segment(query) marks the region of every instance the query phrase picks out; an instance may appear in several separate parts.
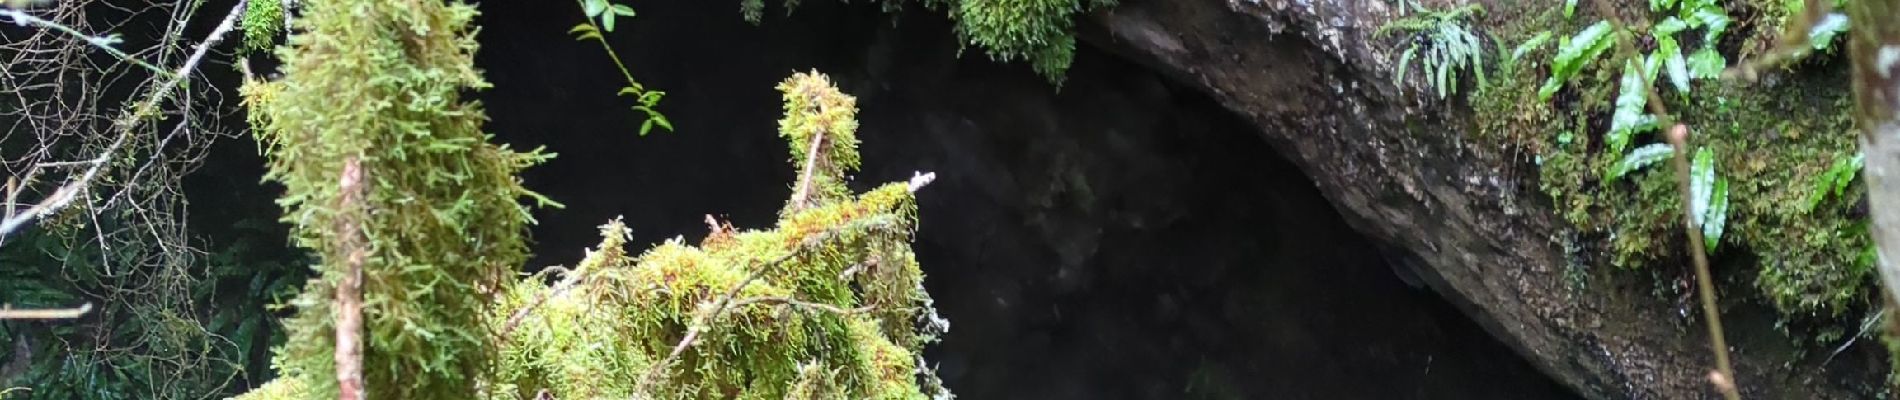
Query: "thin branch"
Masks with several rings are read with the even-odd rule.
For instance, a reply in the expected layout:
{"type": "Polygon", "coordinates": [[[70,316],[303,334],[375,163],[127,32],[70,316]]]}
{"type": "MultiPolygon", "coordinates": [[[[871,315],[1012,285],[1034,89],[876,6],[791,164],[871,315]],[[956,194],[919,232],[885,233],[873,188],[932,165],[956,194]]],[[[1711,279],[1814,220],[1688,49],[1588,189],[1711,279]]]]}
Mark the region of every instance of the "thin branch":
{"type": "Polygon", "coordinates": [[[0,320],[65,320],[65,318],[76,318],[80,317],[89,311],[93,311],[93,303],[85,303],[73,309],[13,309],[13,305],[0,305],[0,320]]]}
{"type": "MultiPolygon", "coordinates": [[[[1687,139],[1689,131],[1686,125],[1675,124],[1654,85],[1645,85],[1648,109],[1663,125],[1673,125],[1665,137],[1676,149],[1673,161],[1678,182],[1678,190],[1683,202],[1684,229],[1688,237],[1687,245],[1697,279],[1701,307],[1707,324],[1712,353],[1716,362],[1716,370],[1710,373],[1709,380],[1723,395],[1726,400],[1736,400],[1740,398],[1723,331],[1716,294],[1699,224],[1699,216],[1693,214],[1691,173],[1687,139]]],[[[1614,23],[1618,29],[1626,32],[1630,25],[1624,22],[1607,0],[1594,0],[1597,12],[1614,23]]],[[[1634,56],[1635,45],[1629,35],[1618,33],[1619,53],[1625,60],[1634,56]]]]}
{"type": "MultiPolygon", "coordinates": [[[[89,188],[93,179],[109,166],[111,160],[132,135],[136,126],[156,111],[157,107],[195,70],[209,50],[231,31],[246,5],[246,1],[240,1],[210,34],[196,46],[190,57],[175,71],[165,75],[170,78],[153,89],[144,100],[139,103],[114,125],[120,131],[112,143],[98,156],[85,162],[93,164],[81,177],[58,188],[49,196],[33,206],[0,220],[0,238],[3,238],[42,215],[48,214],[68,206],[77,194],[89,188]]],[[[16,22],[21,14],[16,14],[16,22]]]]}
{"type": "Polygon", "coordinates": [[[79,39],[94,47],[98,48],[124,61],[132,63],[165,77],[176,79],[178,75],[139,59],[112,46],[121,40],[115,36],[95,36],[86,34],[68,26],[49,20],[37,17],[17,9],[0,8],[0,17],[5,17],[17,26],[36,26],[53,30],[79,39]]]}
{"type": "Polygon", "coordinates": [[[781,304],[829,312],[842,315],[849,315],[866,313],[876,310],[876,306],[866,306],[848,309],[830,304],[805,301],[789,297],[777,296],[767,296],[765,297],[755,297],[735,300],[731,306],[735,308],[758,304],[781,304]]]}
{"type": "Polygon", "coordinates": [[[340,245],[346,257],[345,273],[335,292],[336,314],[336,327],[335,368],[339,385],[339,400],[362,400],[366,398],[362,369],[363,351],[362,347],[363,307],[362,289],[363,281],[363,266],[368,250],[361,233],[359,217],[363,214],[352,211],[362,209],[364,186],[363,168],[359,158],[352,156],[346,159],[338,187],[341,194],[338,205],[344,216],[337,221],[335,233],[341,236],[340,245]]]}
{"type": "Polygon", "coordinates": [[[822,128],[813,133],[806,157],[805,164],[802,169],[798,189],[792,199],[792,210],[804,209],[810,200],[812,182],[818,160],[821,156],[820,150],[825,137],[825,132],[822,128]]]}

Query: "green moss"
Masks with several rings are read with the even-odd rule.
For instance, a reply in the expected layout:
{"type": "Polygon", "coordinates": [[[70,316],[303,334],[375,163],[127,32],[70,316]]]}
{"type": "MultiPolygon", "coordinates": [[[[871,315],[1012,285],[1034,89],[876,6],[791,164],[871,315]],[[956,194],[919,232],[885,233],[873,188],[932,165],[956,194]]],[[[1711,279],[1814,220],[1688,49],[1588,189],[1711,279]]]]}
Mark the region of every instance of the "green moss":
{"type": "Polygon", "coordinates": [[[277,36],[282,32],[285,16],[281,1],[274,0],[247,1],[245,10],[241,20],[241,29],[243,33],[243,45],[240,50],[247,52],[267,50],[274,46],[277,36]]]}
{"type": "MultiPolygon", "coordinates": [[[[857,169],[855,99],[838,92],[822,74],[798,74],[779,86],[786,96],[786,117],[779,123],[797,166],[813,165],[811,197],[790,200],[775,229],[739,231],[720,225],[695,247],[676,238],[631,258],[625,250],[628,229],[617,220],[601,227],[602,243],[552,287],[542,275],[497,284],[495,305],[480,316],[484,342],[470,348],[492,351],[490,376],[468,375],[459,387],[481,388],[468,398],[512,399],[563,398],[738,399],[917,399],[949,397],[934,373],[922,365],[921,348],[947,329],[922,287],[923,274],[910,247],[916,221],[916,202],[907,183],[891,183],[858,195],[845,189],[846,177],[857,169]],[[814,155],[808,143],[821,135],[825,138],[814,155]],[[697,338],[675,355],[676,346],[689,336],[697,338]]],[[[245,397],[252,399],[302,398],[332,384],[316,368],[300,367],[300,373],[274,382],[245,397]]],[[[329,357],[290,347],[279,361],[283,367],[316,363],[298,358],[329,357]]],[[[419,390],[412,381],[383,383],[404,390],[419,390]]],[[[274,97],[282,102],[293,94],[287,91],[274,97]]]]}
{"type": "MultiPolygon", "coordinates": [[[[1054,83],[1060,83],[1074,56],[1074,20],[1080,13],[1115,6],[1119,0],[917,0],[930,9],[946,12],[956,25],[956,32],[963,43],[981,48],[991,59],[999,61],[1027,61],[1037,73],[1054,83]]],[[[741,9],[748,21],[757,22],[763,17],[764,0],[741,0],[741,9]]],[[[913,0],[881,0],[884,10],[894,12],[902,9],[913,0]]],[[[787,9],[797,7],[798,0],[785,0],[787,9]]]]}
{"type": "Polygon", "coordinates": [[[490,143],[480,127],[486,118],[478,104],[460,99],[464,91],[487,87],[472,63],[476,46],[470,22],[478,12],[469,4],[432,1],[306,0],[294,24],[299,30],[280,51],[282,81],[246,83],[246,98],[270,164],[266,178],[284,185],[282,221],[292,226],[293,242],[322,258],[313,268],[320,274],[292,303],[299,312],[284,324],[289,337],[275,361],[283,376],[300,380],[313,397],[336,397],[332,297],[353,249],[362,249],[363,372],[369,398],[466,399],[476,396],[476,383],[488,373],[493,347],[484,322],[494,288],[506,274],[525,260],[528,212],[517,200],[535,195],[521,187],[516,172],[547,157],[536,152],[521,153],[490,143]],[[342,182],[351,163],[360,164],[360,191],[347,193],[342,182]]]}
{"type": "MultiPolygon", "coordinates": [[[[1852,185],[1840,196],[1815,197],[1816,188],[1827,185],[1826,169],[1857,151],[1852,123],[1844,111],[1850,103],[1839,66],[1821,65],[1783,74],[1781,83],[1744,86],[1717,81],[1696,80],[1690,96],[1665,88],[1660,93],[1672,113],[1692,129],[1692,146],[1711,149],[1717,155],[1716,170],[1730,182],[1729,228],[1715,254],[1717,261],[1752,263],[1760,297],[1788,315],[1835,317],[1868,301],[1870,281],[1865,221],[1853,211],[1863,190],[1852,185]]],[[[1607,263],[1632,270],[1679,264],[1685,260],[1680,199],[1673,170],[1668,163],[1658,163],[1617,179],[1605,179],[1605,172],[1623,156],[1607,153],[1602,142],[1616,88],[1608,67],[1622,64],[1616,55],[1605,56],[1548,102],[1536,101],[1535,86],[1547,73],[1548,48],[1528,55],[1521,67],[1500,74],[1472,100],[1481,139],[1537,154],[1539,183],[1564,219],[1607,254],[1607,263]]],[[[1567,26],[1554,32],[1563,36],[1596,19],[1584,15],[1566,23],[1558,15],[1520,12],[1496,36],[1510,44],[1527,39],[1545,26],[1567,26]]],[[[1732,35],[1747,43],[1772,43],[1780,28],[1770,26],[1732,35]]],[[[1751,4],[1740,11],[1743,15],[1785,15],[1785,11],[1764,11],[1751,4]]],[[[1642,135],[1630,147],[1661,141],[1654,135],[1642,135]]],[[[1725,51],[1733,63],[1741,45],[1730,45],[1725,51]]],[[[1628,15],[1648,15],[1639,3],[1628,15]]]]}
{"type": "MultiPolygon", "coordinates": [[[[829,398],[903,399],[924,398],[934,391],[918,386],[920,352],[930,333],[913,326],[929,310],[920,270],[908,246],[915,216],[915,204],[906,185],[896,182],[857,196],[842,191],[845,176],[856,168],[855,142],[842,140],[821,148],[821,158],[833,161],[814,174],[814,182],[834,182],[837,190],[820,190],[809,205],[791,205],[775,230],[735,232],[720,228],[695,247],[675,239],[630,259],[621,249],[627,229],[616,222],[603,227],[604,243],[569,274],[571,289],[551,289],[538,279],[523,280],[504,290],[503,306],[489,320],[500,324],[546,297],[504,340],[495,396],[499,398],[533,398],[543,390],[557,398],[643,397],[662,398],[820,399],[829,398]],[[696,324],[704,324],[696,343],[672,365],[659,365],[696,324]],[[741,287],[730,310],[720,315],[716,305],[734,287],[741,287]]],[[[799,144],[820,131],[845,140],[855,128],[853,99],[838,93],[822,76],[800,74],[780,86],[788,101],[781,132],[793,145],[793,165],[803,165],[807,155],[799,144]]]]}

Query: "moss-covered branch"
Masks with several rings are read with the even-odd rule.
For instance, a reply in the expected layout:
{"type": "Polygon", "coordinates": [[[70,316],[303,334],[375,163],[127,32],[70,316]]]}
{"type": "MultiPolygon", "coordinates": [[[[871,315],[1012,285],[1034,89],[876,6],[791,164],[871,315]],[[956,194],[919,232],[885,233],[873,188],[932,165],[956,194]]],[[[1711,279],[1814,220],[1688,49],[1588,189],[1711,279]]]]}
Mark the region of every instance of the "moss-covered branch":
{"type": "Polygon", "coordinates": [[[321,254],[323,279],[308,285],[276,363],[284,376],[244,396],[251,399],[336,397],[336,304],[330,301],[361,265],[363,380],[371,398],[597,398],[916,399],[948,396],[921,358],[921,348],[948,327],[932,310],[910,242],[915,224],[914,181],[889,184],[855,195],[844,185],[858,164],[855,99],[839,92],[822,74],[798,74],[779,86],[787,103],[780,133],[791,146],[794,165],[806,166],[804,196],[789,201],[776,230],[740,232],[719,224],[697,247],[673,240],[633,258],[623,249],[628,230],[617,221],[602,227],[603,243],[553,287],[538,276],[509,282],[500,278],[522,260],[526,213],[516,200],[533,195],[520,187],[515,172],[546,157],[493,145],[480,133],[481,113],[472,103],[456,100],[460,89],[484,86],[469,64],[469,7],[428,2],[395,4],[363,0],[310,0],[296,26],[302,30],[279,55],[287,61],[283,81],[250,83],[246,91],[271,159],[270,178],[285,184],[285,221],[296,224],[297,243],[321,254]]]}

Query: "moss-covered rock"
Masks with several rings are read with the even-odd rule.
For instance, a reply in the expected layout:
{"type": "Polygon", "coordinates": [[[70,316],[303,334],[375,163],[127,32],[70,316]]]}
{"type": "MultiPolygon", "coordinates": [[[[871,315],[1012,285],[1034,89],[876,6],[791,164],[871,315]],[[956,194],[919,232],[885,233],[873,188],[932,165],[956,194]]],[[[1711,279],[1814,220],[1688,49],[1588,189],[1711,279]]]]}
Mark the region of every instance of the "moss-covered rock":
{"type": "MultiPolygon", "coordinates": [[[[1834,165],[1856,155],[1853,126],[1844,110],[1850,103],[1838,65],[1809,61],[1796,73],[1776,71],[1773,84],[1695,79],[1691,92],[1680,93],[1658,79],[1657,89],[1674,118],[1692,128],[1691,146],[1715,153],[1715,171],[1729,183],[1728,229],[1715,249],[1718,261],[1749,264],[1762,297],[1786,314],[1834,316],[1866,304],[1869,281],[1865,222],[1853,210],[1861,196],[1859,188],[1847,185],[1836,191],[1834,165]]],[[[1607,253],[1607,264],[1637,269],[1679,264],[1683,259],[1682,202],[1673,171],[1659,163],[1613,179],[1609,173],[1627,154],[1612,154],[1605,143],[1618,86],[1616,72],[1626,58],[1656,50],[1639,32],[1630,43],[1642,48],[1612,50],[1585,68],[1585,73],[1547,102],[1531,94],[1544,78],[1554,46],[1527,53],[1521,68],[1507,71],[1471,101],[1480,127],[1479,136],[1500,145],[1524,148],[1536,156],[1541,187],[1569,223],[1607,253]]],[[[1731,3],[1730,13],[1764,17],[1718,46],[1731,61],[1761,55],[1778,37],[1791,12],[1779,3],[1731,3]]],[[[1567,36],[1600,17],[1586,14],[1567,20],[1555,13],[1522,13],[1515,20],[1497,21],[1500,41],[1512,45],[1544,32],[1567,36]]],[[[1659,136],[1640,135],[1628,148],[1663,142],[1659,136]]],[[[1638,5],[1620,11],[1626,17],[1651,15],[1638,5]]]]}

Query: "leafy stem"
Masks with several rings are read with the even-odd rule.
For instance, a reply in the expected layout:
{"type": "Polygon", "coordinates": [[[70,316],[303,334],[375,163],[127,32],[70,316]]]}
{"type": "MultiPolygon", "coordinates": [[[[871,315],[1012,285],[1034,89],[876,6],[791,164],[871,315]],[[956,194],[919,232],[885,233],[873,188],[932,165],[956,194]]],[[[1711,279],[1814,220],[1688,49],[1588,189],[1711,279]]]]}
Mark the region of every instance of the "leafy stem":
{"type": "Polygon", "coordinates": [[[639,134],[645,137],[655,126],[670,132],[674,130],[669,120],[654,108],[664,96],[666,92],[655,90],[648,90],[634,78],[627,66],[617,53],[605,39],[603,32],[611,32],[614,28],[618,17],[632,17],[636,15],[633,9],[623,4],[612,4],[605,0],[576,0],[588,18],[568,31],[576,36],[576,40],[586,41],[591,40],[596,41],[612,61],[627,83],[616,94],[633,97],[636,103],[631,109],[645,114],[646,118],[640,127],[639,134]]]}

